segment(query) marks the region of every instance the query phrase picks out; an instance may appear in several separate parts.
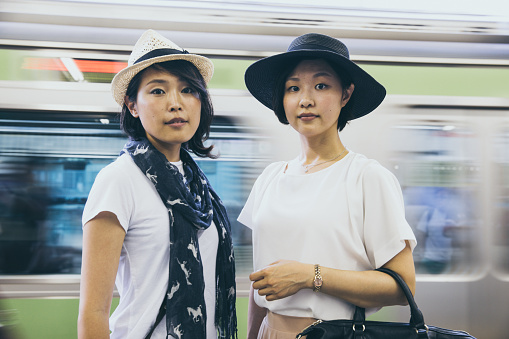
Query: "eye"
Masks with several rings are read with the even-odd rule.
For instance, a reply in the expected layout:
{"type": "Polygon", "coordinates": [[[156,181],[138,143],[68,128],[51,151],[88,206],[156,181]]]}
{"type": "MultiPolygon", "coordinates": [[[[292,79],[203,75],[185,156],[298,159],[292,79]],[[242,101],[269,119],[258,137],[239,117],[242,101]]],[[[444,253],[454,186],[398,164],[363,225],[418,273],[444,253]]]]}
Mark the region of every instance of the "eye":
{"type": "Polygon", "coordinates": [[[321,83],[319,85],[318,83],[315,87],[316,89],[321,90],[327,88],[325,87],[329,87],[325,84],[321,83]]]}
{"type": "Polygon", "coordinates": [[[289,92],[295,92],[299,91],[299,87],[295,86],[289,86],[287,90],[289,92]]]}
{"type": "Polygon", "coordinates": [[[158,88],[156,88],[152,90],[149,92],[152,94],[160,95],[165,93],[162,89],[158,88]]]}
{"type": "Polygon", "coordinates": [[[196,90],[194,88],[190,87],[186,87],[180,92],[187,94],[192,94],[196,92],[196,90]]]}

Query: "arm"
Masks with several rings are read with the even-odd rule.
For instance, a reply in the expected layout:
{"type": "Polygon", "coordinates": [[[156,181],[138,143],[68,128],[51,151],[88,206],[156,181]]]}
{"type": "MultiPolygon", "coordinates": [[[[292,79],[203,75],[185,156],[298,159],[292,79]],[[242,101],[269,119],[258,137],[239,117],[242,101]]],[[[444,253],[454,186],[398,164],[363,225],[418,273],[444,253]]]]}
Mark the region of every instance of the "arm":
{"type": "MultiPolygon", "coordinates": [[[[353,304],[364,308],[379,307],[393,305],[406,305],[406,298],[393,278],[384,273],[375,271],[350,271],[321,267],[321,274],[324,282],[320,293],[325,293],[342,299],[353,304]]],[[[265,296],[268,301],[280,299],[294,294],[303,288],[313,289],[314,265],[285,260],[276,262],[261,270],[251,274],[250,278],[253,282],[253,289],[259,289],[258,293],[265,296]]],[[[410,245],[406,241],[406,247],[383,266],[396,272],[405,280],[413,294],[415,290],[415,272],[410,245]]]]}
{"type": "MultiPolygon", "coordinates": [[[[324,279],[323,292],[332,295],[339,297],[355,305],[366,308],[387,306],[394,305],[406,305],[407,303],[405,296],[393,278],[383,272],[373,271],[366,271],[362,272],[333,270],[325,267],[322,271],[322,275],[324,279]],[[326,279],[329,279],[329,284],[326,279]]],[[[388,268],[398,273],[408,285],[413,295],[415,292],[415,271],[410,246],[407,241],[405,248],[382,267],[388,268]]]]}
{"type": "Polygon", "coordinates": [[[97,339],[110,338],[109,323],[109,316],[116,274],[118,267],[122,245],[125,237],[125,232],[115,215],[110,212],[102,212],[84,225],[83,246],[79,312],[78,321],[78,339],[85,339],[92,338],[97,339]]]}
{"type": "Polygon", "coordinates": [[[254,290],[251,285],[250,291],[248,309],[248,314],[247,335],[247,339],[255,339],[258,337],[258,333],[262,322],[267,313],[267,309],[259,306],[255,303],[254,298],[254,290]]]}

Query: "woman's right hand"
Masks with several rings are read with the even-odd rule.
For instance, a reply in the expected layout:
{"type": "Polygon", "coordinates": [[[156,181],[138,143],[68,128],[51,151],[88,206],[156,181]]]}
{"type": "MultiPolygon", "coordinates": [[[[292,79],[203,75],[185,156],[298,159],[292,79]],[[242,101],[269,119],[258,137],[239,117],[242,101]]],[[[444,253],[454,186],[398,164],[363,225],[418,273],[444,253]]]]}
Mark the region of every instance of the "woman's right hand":
{"type": "Polygon", "coordinates": [[[314,266],[310,264],[305,264],[297,261],[285,260],[279,260],[260,270],[252,273],[249,277],[253,284],[253,288],[257,290],[260,296],[265,296],[267,301],[271,301],[281,299],[292,295],[305,288],[313,288],[312,283],[314,276],[314,266]]]}

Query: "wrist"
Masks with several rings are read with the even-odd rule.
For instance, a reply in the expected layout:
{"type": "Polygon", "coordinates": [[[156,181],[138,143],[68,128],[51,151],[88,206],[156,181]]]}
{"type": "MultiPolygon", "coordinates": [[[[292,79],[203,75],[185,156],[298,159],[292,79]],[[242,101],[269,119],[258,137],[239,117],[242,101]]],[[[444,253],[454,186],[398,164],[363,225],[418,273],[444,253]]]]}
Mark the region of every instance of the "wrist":
{"type": "Polygon", "coordinates": [[[315,271],[314,266],[313,264],[309,264],[307,270],[306,268],[307,275],[306,273],[305,288],[307,288],[313,290],[314,288],[314,283],[315,271]]]}

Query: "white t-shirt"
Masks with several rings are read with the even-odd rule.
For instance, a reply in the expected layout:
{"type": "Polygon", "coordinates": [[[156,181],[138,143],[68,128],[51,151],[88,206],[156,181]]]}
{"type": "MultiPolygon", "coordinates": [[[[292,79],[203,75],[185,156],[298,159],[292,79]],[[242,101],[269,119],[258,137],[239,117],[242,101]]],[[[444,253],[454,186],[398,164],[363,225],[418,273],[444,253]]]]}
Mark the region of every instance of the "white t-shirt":
{"type": "MultiPolygon", "coordinates": [[[[169,269],[169,219],[168,212],[154,186],[136,165],[128,154],[123,154],[117,160],[100,171],[89,194],[82,218],[83,225],[104,210],[115,214],[126,233],[120,256],[119,266],[116,278],[116,286],[120,296],[120,303],[110,318],[111,338],[126,339],[130,338],[135,339],[143,338],[154,323],[163,299],[167,292],[169,269]]],[[[204,273],[205,285],[205,301],[207,313],[207,339],[218,338],[214,323],[215,317],[216,259],[219,239],[216,227],[213,223],[207,230],[197,232],[204,273]]],[[[166,338],[166,322],[164,317],[153,334],[151,338],[166,338]]],[[[173,163],[183,172],[182,163],[173,163]]]]}
{"type": "MultiPolygon", "coordinates": [[[[293,169],[298,166],[297,158],[290,163],[279,162],[269,165],[256,181],[238,220],[253,230],[254,270],[258,270],[280,259],[292,260],[344,270],[364,271],[381,267],[405,247],[405,240],[409,240],[412,248],[416,245],[415,236],[405,219],[403,198],[399,184],[395,176],[377,162],[362,155],[351,152],[343,159],[320,171],[304,175],[293,169]]],[[[282,315],[319,318],[324,320],[341,319],[352,319],[355,306],[323,293],[315,293],[309,288],[281,300],[269,301],[255,292],[255,301],[260,306],[282,315]]]]}

